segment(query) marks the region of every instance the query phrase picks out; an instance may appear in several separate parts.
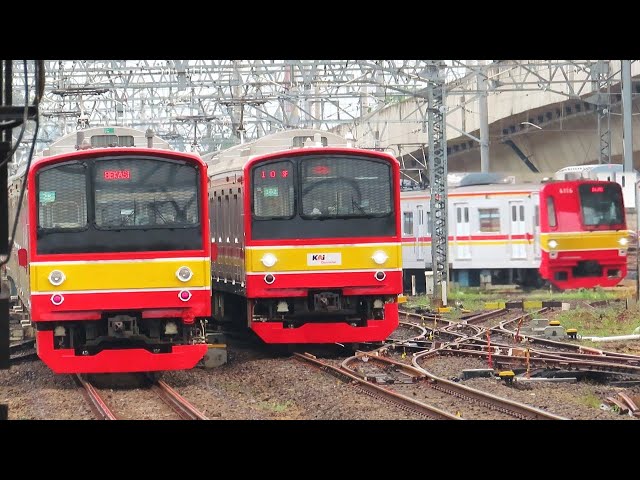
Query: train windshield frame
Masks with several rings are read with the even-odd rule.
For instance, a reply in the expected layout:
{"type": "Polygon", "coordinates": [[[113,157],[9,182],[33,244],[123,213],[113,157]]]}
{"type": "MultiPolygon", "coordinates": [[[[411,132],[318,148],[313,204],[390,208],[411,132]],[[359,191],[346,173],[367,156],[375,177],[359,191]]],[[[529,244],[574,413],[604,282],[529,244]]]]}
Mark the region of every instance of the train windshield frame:
{"type": "Polygon", "coordinates": [[[386,159],[359,153],[315,153],[299,153],[293,156],[272,158],[251,165],[247,174],[251,182],[249,186],[251,233],[253,239],[288,239],[350,237],[380,237],[397,235],[396,215],[396,197],[399,193],[392,162],[386,159]],[[266,200],[276,203],[280,202],[281,206],[265,210],[263,204],[266,200]],[[309,222],[314,222],[311,229],[309,222]],[[286,184],[286,190],[281,187],[286,184]]]}
{"type": "Polygon", "coordinates": [[[175,250],[198,250],[203,248],[202,223],[201,173],[197,164],[184,159],[142,154],[109,155],[46,165],[35,173],[36,231],[37,254],[72,253],[131,252],[142,250],[168,251],[175,250]],[[84,221],[78,221],[78,211],[84,212],[84,221]],[[119,215],[106,215],[106,208],[114,211],[119,215]],[[70,177],[68,172],[76,172],[76,177],[70,177]],[[69,204],[72,196],[75,204],[69,204]],[[149,233],[155,231],[163,232],[159,234],[149,233]]]}
{"type": "Polygon", "coordinates": [[[351,157],[345,163],[346,155],[323,155],[303,158],[299,162],[299,175],[300,217],[307,219],[340,218],[368,218],[388,216],[393,212],[392,181],[392,172],[389,163],[377,159],[364,157],[351,157]]]}
{"type": "Polygon", "coordinates": [[[578,186],[578,192],[580,204],[581,220],[585,229],[620,229],[624,228],[624,212],[622,192],[620,186],[616,183],[599,184],[595,183],[586,183],[578,186]]]}
{"type": "Polygon", "coordinates": [[[126,157],[102,158],[95,162],[92,175],[92,192],[95,228],[103,230],[171,228],[187,228],[198,226],[200,221],[199,206],[199,176],[196,166],[183,161],[156,158],[126,157]]]}
{"type": "Polygon", "coordinates": [[[319,220],[331,218],[370,218],[391,216],[394,212],[395,206],[393,198],[393,173],[390,163],[384,160],[363,156],[337,155],[309,155],[287,160],[277,159],[252,166],[252,216],[254,220],[291,219],[297,216],[307,220],[319,220]],[[267,201],[272,202],[272,206],[265,206],[267,201]]]}

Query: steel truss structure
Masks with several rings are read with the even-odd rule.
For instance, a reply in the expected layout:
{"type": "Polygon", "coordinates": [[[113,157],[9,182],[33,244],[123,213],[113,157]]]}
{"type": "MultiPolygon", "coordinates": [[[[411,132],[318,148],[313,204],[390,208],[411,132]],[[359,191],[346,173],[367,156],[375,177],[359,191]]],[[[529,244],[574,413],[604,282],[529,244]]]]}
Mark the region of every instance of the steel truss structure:
{"type": "MultiPolygon", "coordinates": [[[[53,61],[45,61],[46,89],[42,104],[43,142],[86,124],[94,126],[114,124],[145,128],[151,127],[178,146],[208,151],[239,141],[241,136],[252,139],[283,128],[312,127],[329,129],[342,124],[358,124],[366,121],[367,115],[385,106],[412,98],[420,100],[418,104],[426,126],[426,103],[429,68],[435,63],[430,60],[375,61],[322,60],[227,60],[53,61]]],[[[488,92],[546,90],[577,98],[591,91],[596,79],[603,94],[620,71],[619,62],[599,61],[494,61],[484,65],[477,61],[455,61],[437,63],[444,71],[448,95],[464,95],[464,100],[449,113],[475,100],[481,94],[476,81],[478,74],[486,77],[488,92]]],[[[19,69],[15,69],[17,95],[22,81],[19,69]]],[[[394,121],[401,122],[413,112],[408,111],[394,121]]]]}

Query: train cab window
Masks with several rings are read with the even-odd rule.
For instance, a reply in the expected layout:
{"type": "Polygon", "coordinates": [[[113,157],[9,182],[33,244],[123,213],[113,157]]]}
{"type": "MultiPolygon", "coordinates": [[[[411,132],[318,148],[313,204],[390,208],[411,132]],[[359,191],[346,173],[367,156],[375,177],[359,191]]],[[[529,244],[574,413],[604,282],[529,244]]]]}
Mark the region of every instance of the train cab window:
{"type": "Polygon", "coordinates": [[[38,175],[38,227],[45,229],[71,229],[86,228],[87,222],[86,165],[78,163],[63,164],[41,171],[38,175]]]}
{"type": "Polygon", "coordinates": [[[255,219],[288,218],[294,217],[295,209],[295,202],[293,164],[289,161],[278,161],[260,165],[254,168],[252,180],[253,184],[253,214],[255,219]]]}
{"type": "Polygon", "coordinates": [[[95,222],[97,227],[102,229],[166,227],[188,227],[197,225],[199,221],[198,208],[198,173],[195,167],[186,163],[147,158],[133,158],[128,156],[116,159],[101,160],[96,163],[94,171],[95,205],[95,222]]]}
{"type": "Polygon", "coordinates": [[[623,201],[620,186],[616,183],[603,185],[589,184],[579,185],[578,189],[580,198],[584,226],[604,226],[619,225],[623,223],[623,201]]]}
{"type": "Polygon", "coordinates": [[[557,222],[555,208],[554,198],[552,197],[547,197],[546,202],[547,204],[548,222],[549,227],[555,227],[557,226],[557,222]]]}
{"type": "Polygon", "coordinates": [[[404,234],[407,236],[412,236],[413,234],[413,212],[403,212],[403,226],[404,234]]]}
{"type": "Polygon", "coordinates": [[[308,218],[362,217],[366,218],[387,216],[393,211],[391,170],[388,163],[363,157],[350,157],[347,162],[343,156],[325,156],[306,157],[300,161],[300,181],[301,217],[308,218]]]}
{"type": "Polygon", "coordinates": [[[495,208],[482,209],[478,209],[479,222],[480,228],[480,232],[500,232],[500,220],[499,209],[495,208]]]}

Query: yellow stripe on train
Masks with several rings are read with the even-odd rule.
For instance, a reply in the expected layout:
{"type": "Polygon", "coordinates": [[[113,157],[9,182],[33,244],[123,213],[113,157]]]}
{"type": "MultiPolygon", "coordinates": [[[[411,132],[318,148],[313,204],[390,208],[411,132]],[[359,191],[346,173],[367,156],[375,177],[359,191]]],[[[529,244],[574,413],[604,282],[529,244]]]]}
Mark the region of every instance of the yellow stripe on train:
{"type": "Polygon", "coordinates": [[[629,233],[626,229],[622,231],[595,231],[544,233],[540,234],[541,248],[545,251],[559,251],[609,249],[627,249],[629,242],[629,233]]]}
{"type": "Polygon", "coordinates": [[[342,270],[375,269],[397,269],[402,268],[402,245],[398,243],[378,244],[372,246],[364,244],[351,246],[341,245],[337,246],[321,245],[317,246],[247,247],[246,252],[246,263],[248,272],[261,272],[276,271],[280,272],[293,271],[319,271],[342,270]],[[383,262],[378,264],[376,260],[383,262]]]}
{"type": "MultiPolygon", "coordinates": [[[[30,265],[31,291],[70,291],[126,289],[163,288],[182,288],[210,286],[210,260],[204,259],[198,259],[158,260],[149,261],[140,260],[132,261],[114,261],[102,262],[98,261],[78,262],[49,262],[42,264],[35,262],[30,265]],[[178,279],[177,272],[183,265],[192,270],[192,276],[188,281],[184,282],[178,279]],[[64,280],[57,286],[51,282],[49,277],[56,269],[64,274],[64,280]]],[[[57,278],[53,275],[53,279],[57,284],[57,278]]]]}

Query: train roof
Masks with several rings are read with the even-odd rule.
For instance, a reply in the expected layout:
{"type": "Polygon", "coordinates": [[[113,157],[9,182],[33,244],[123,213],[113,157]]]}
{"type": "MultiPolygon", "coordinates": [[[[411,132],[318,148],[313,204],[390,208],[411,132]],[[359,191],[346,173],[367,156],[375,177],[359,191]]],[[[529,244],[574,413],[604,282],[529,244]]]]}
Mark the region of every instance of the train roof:
{"type": "Polygon", "coordinates": [[[331,132],[314,129],[290,129],[270,134],[253,141],[237,145],[224,150],[203,155],[203,160],[208,164],[210,177],[220,172],[239,170],[243,168],[244,164],[256,156],[303,147],[350,147],[349,142],[343,137],[331,132]]]}
{"type": "MultiPolygon", "coordinates": [[[[66,134],[50,144],[47,148],[34,154],[31,166],[44,159],[52,156],[94,148],[123,147],[153,148],[163,150],[172,150],[169,143],[155,134],[152,130],[143,130],[120,126],[112,127],[92,127],[66,134]]],[[[9,182],[24,175],[26,168],[26,162],[22,162],[10,177],[9,182]]]]}
{"type": "Polygon", "coordinates": [[[148,147],[160,149],[171,149],[170,144],[166,141],[158,136],[151,130],[145,131],[128,127],[116,126],[112,127],[93,127],[71,133],[61,137],[50,145],[40,153],[39,158],[71,152],[84,148],[93,147],[113,147],[117,146],[130,147],[148,147]],[[148,139],[152,139],[152,144],[149,146],[148,139]]]}
{"type": "MultiPolygon", "coordinates": [[[[447,191],[448,195],[482,194],[491,193],[495,193],[520,192],[524,194],[538,192],[544,184],[538,183],[522,183],[518,184],[506,183],[498,183],[500,184],[462,186],[458,187],[448,187],[447,191]]],[[[402,198],[406,198],[421,197],[425,195],[429,196],[431,191],[427,190],[413,190],[403,191],[401,194],[402,198]]]]}

